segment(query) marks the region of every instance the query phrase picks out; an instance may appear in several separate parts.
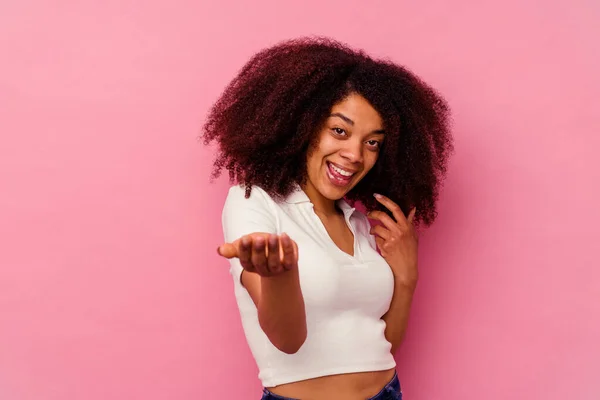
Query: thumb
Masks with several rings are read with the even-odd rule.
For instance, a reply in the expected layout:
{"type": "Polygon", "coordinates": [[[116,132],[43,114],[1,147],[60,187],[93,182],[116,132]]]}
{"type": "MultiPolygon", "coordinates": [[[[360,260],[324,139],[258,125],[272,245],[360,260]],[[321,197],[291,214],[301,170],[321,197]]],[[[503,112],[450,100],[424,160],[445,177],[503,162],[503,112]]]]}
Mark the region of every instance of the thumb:
{"type": "Polygon", "coordinates": [[[225,243],[221,245],[220,245],[217,250],[218,254],[225,258],[230,259],[238,256],[238,250],[234,244],[229,243],[225,243]]]}

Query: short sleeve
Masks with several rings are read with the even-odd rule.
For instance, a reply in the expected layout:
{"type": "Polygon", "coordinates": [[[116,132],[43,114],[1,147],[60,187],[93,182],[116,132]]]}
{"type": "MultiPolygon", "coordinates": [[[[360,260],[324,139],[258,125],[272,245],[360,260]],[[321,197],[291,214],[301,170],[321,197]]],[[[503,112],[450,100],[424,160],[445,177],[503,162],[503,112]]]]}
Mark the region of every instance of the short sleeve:
{"type": "MultiPolygon", "coordinates": [[[[255,187],[252,188],[251,195],[247,200],[245,197],[245,189],[241,186],[236,185],[230,188],[223,208],[222,217],[222,221],[224,240],[229,243],[233,242],[243,236],[251,233],[258,232],[277,233],[277,222],[276,209],[269,203],[273,200],[262,189],[255,187]]],[[[229,260],[230,264],[230,272],[238,283],[243,269],[238,259],[234,258],[229,260]]]]}

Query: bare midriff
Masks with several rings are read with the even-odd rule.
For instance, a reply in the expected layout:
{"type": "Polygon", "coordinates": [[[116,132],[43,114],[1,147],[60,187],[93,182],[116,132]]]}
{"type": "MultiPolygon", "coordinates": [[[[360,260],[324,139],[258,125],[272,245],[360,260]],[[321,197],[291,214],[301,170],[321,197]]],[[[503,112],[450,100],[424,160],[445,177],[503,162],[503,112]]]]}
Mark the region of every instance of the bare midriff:
{"type": "Polygon", "coordinates": [[[320,377],[281,385],[267,389],[273,393],[280,396],[304,400],[364,400],[376,395],[394,378],[394,368],[388,370],[341,374],[320,377]]]}

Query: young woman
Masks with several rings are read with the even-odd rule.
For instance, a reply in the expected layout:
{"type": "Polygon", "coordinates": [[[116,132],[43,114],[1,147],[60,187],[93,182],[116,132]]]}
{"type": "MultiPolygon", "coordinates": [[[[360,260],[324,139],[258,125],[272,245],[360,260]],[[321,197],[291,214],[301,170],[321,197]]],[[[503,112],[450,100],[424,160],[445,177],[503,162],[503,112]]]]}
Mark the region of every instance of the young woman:
{"type": "Polygon", "coordinates": [[[393,355],[404,335],[418,276],[416,229],[421,222],[430,226],[436,215],[436,201],[452,148],[447,104],[435,91],[408,70],[389,61],[378,60],[335,41],[322,38],[302,38],[281,43],[256,54],[228,86],[209,114],[203,133],[205,144],[216,142],[219,146],[213,177],[225,167],[235,185],[230,188],[222,214],[225,243],[218,248],[219,254],[228,259],[245,335],[258,366],[264,400],[271,399],[402,399],[393,355]],[[353,207],[358,203],[368,211],[367,216],[353,207]]]}

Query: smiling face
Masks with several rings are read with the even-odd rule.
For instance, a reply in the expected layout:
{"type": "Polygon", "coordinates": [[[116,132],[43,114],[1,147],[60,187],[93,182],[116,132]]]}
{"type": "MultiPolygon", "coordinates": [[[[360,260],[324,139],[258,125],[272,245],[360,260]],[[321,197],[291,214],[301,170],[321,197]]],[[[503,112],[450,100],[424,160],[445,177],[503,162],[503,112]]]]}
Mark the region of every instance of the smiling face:
{"type": "Polygon", "coordinates": [[[332,107],[330,114],[320,129],[315,146],[311,150],[307,159],[307,168],[308,180],[304,190],[313,203],[319,203],[330,200],[337,200],[345,196],[371,169],[377,160],[384,137],[382,118],[379,114],[365,98],[356,93],[352,93],[332,107]]]}

